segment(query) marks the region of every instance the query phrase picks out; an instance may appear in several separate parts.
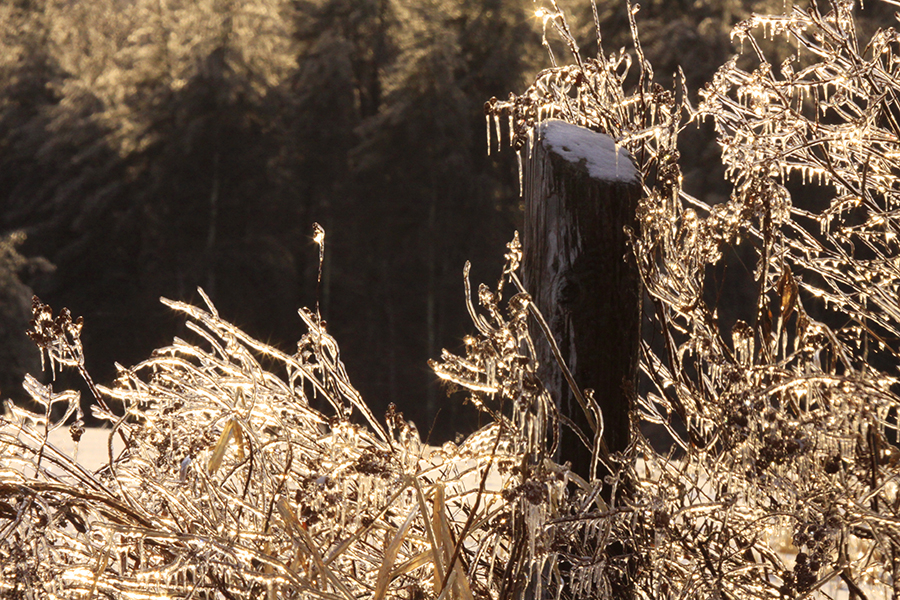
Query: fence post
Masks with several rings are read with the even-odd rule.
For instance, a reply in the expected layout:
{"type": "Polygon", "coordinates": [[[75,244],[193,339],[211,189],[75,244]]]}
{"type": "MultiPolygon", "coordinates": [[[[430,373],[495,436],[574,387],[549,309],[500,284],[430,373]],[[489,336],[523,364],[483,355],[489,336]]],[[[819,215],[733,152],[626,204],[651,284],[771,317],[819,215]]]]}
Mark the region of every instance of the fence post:
{"type": "MultiPolygon", "coordinates": [[[[635,260],[630,250],[625,228],[637,230],[636,209],[641,193],[640,177],[625,148],[617,148],[609,136],[557,120],[548,120],[538,126],[524,162],[525,223],[523,281],[545,319],[580,390],[593,389],[605,423],[605,441],[610,453],[624,449],[629,441],[629,414],[635,386],[640,333],[641,286],[635,260]]],[[[589,422],[552,355],[549,343],[535,330],[539,376],[563,414],[582,430],[590,441],[593,437],[589,422]]],[[[566,426],[562,426],[558,460],[571,462],[573,471],[589,479],[591,453],[566,426]]]]}

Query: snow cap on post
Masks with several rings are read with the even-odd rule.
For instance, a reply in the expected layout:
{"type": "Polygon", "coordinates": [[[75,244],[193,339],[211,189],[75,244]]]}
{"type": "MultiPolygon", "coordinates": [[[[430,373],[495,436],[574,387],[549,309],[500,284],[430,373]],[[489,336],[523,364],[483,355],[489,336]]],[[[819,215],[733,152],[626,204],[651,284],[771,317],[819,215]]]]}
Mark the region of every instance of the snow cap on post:
{"type": "Polygon", "coordinates": [[[538,137],[543,140],[545,148],[572,163],[584,165],[590,177],[602,181],[628,183],[640,181],[640,176],[627,150],[623,147],[619,147],[610,136],[556,119],[549,119],[536,126],[538,137]]]}

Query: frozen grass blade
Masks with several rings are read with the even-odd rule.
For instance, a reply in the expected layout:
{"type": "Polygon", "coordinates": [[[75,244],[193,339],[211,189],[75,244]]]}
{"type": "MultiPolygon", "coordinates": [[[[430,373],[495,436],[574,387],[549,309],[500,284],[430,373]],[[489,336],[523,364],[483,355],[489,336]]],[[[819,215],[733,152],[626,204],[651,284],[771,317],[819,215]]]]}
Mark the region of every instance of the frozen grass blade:
{"type": "MultiPolygon", "coordinates": [[[[416,491],[416,496],[424,523],[424,529],[430,546],[430,550],[433,562],[433,583],[434,589],[440,589],[441,583],[444,579],[445,570],[443,561],[442,550],[438,543],[438,538],[435,532],[435,520],[434,515],[429,513],[424,493],[421,484],[417,478],[413,480],[416,491]]],[[[435,490],[435,494],[439,493],[435,490]]]]}
{"type": "Polygon", "coordinates": [[[214,475],[221,465],[226,450],[234,432],[235,426],[235,421],[231,418],[227,423],[216,445],[213,450],[212,455],[209,460],[208,469],[210,475],[214,475]]]}
{"type": "Polygon", "coordinates": [[[374,600],[383,600],[387,593],[388,587],[392,580],[392,570],[401,546],[405,541],[405,536],[418,512],[418,507],[414,506],[407,517],[385,549],[383,555],[383,560],[378,570],[376,581],[375,591],[373,597],[374,600]]]}

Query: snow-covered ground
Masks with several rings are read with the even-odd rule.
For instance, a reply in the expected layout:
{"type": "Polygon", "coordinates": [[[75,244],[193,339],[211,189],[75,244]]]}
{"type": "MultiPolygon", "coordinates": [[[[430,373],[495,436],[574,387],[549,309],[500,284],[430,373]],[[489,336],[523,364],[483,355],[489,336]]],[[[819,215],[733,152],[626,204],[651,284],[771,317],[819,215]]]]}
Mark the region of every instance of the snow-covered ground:
{"type": "MultiPolygon", "coordinates": [[[[111,429],[87,428],[78,443],[77,454],[77,461],[88,469],[97,469],[108,462],[108,440],[111,429]]],[[[70,455],[75,451],[75,445],[67,428],[62,428],[51,433],[50,440],[56,447],[70,455]]],[[[114,456],[118,455],[123,446],[121,439],[117,436],[113,436],[113,446],[114,456]]]]}
{"type": "MultiPolygon", "coordinates": [[[[110,429],[90,428],[86,429],[77,446],[77,456],[76,453],[76,445],[71,436],[68,427],[62,427],[50,433],[48,442],[56,448],[67,455],[75,458],[84,467],[91,470],[96,470],[108,462],[108,444],[110,429]]],[[[115,435],[113,441],[114,457],[123,449],[123,442],[115,435]]],[[[8,428],[6,432],[12,432],[8,428]]]]}

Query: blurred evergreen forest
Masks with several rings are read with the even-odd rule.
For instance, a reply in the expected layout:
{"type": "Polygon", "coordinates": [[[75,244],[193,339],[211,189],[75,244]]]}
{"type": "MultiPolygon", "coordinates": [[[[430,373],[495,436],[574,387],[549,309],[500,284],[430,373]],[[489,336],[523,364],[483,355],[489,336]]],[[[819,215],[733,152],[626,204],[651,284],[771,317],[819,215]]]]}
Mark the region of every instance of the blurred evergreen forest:
{"type": "MultiPolygon", "coordinates": [[[[38,353],[25,336],[32,291],[52,306],[84,316],[87,363],[96,380],[107,382],[115,376],[114,362],[133,365],[176,335],[188,335],[158,300],[159,296],[197,302],[195,288],[202,285],[223,316],[253,335],[290,350],[303,332],[296,308],[319,303],[330,332],[338,339],[349,374],[376,414],[393,401],[428,436],[433,443],[477,427],[476,415],[447,400],[426,363],[444,347],[455,348],[471,328],[463,299],[463,262],[473,261],[473,284],[496,281],[505,245],[521,220],[515,152],[486,152],[484,101],[522,89],[549,60],[531,0],[6,0],[0,11],[0,397],[20,399],[22,373],[39,371],[38,353]],[[317,286],[318,250],[312,240],[312,222],[320,222],[327,232],[323,278],[317,286]]],[[[730,27],[753,10],[781,10],[783,0],[645,0],[638,16],[644,49],[662,85],[671,87],[677,66],[683,67],[689,89],[697,90],[731,54],[730,27]]],[[[711,129],[701,126],[683,134],[687,191],[713,202],[728,195],[711,129]]],[[[597,7],[606,53],[631,44],[625,2],[606,0],[597,7]]],[[[564,3],[577,18],[585,57],[598,52],[591,2],[564,3]]],[[[741,294],[738,286],[718,293],[741,294]]]]}

